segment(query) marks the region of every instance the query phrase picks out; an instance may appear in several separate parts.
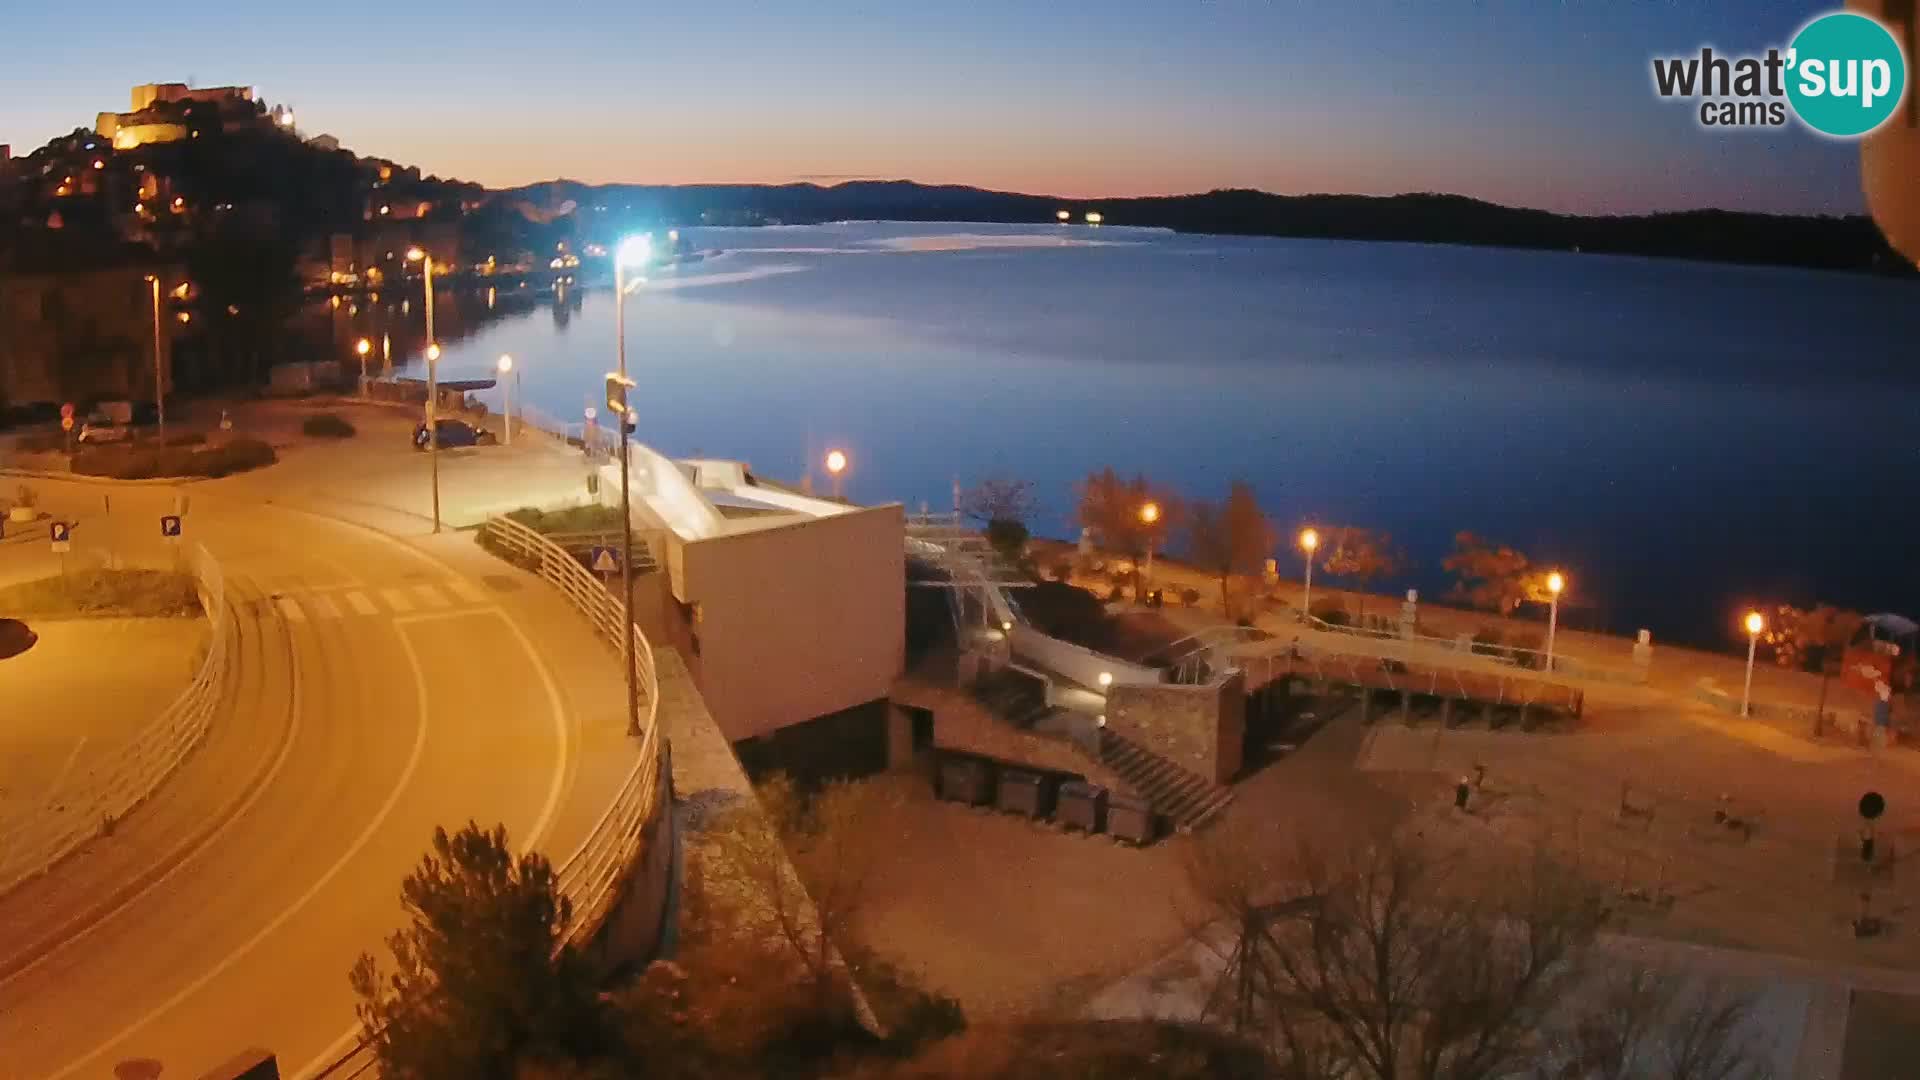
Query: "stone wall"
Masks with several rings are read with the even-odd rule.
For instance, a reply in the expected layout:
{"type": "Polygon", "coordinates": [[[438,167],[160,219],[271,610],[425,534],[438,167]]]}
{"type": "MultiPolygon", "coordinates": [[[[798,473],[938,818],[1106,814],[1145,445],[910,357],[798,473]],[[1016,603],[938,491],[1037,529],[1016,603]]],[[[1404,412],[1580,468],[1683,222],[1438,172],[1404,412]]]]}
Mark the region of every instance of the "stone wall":
{"type": "Polygon", "coordinates": [[[1107,727],[1182,768],[1216,783],[1227,783],[1239,772],[1242,762],[1246,705],[1245,674],[1235,671],[1209,684],[1199,686],[1174,684],[1113,686],[1107,692],[1107,727]]]}

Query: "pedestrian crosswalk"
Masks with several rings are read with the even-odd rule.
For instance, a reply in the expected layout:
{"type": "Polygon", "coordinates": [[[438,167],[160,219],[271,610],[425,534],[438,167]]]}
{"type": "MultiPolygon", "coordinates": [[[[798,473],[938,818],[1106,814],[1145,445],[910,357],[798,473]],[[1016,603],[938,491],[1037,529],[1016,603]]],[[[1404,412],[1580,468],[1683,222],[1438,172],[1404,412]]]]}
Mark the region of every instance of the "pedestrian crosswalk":
{"type": "Polygon", "coordinates": [[[464,578],[398,586],[318,589],[292,589],[272,594],[271,603],[276,613],[289,623],[299,623],[442,611],[488,604],[491,599],[483,589],[464,578]]]}

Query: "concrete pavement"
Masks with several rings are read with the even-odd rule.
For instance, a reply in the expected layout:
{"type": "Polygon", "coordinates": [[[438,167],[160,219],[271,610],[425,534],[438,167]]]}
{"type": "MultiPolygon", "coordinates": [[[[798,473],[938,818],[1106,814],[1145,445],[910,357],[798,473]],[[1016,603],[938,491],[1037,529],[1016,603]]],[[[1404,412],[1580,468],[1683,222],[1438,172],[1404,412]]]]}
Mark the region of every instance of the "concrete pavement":
{"type": "MultiPolygon", "coordinates": [[[[0,923],[29,927],[25,958],[0,967],[0,1077],[95,1076],[130,1058],[158,1059],[170,1075],[193,1076],[249,1044],[274,1048],[288,1076],[316,1067],[350,1042],[353,1019],[346,972],[361,950],[384,955],[383,936],[400,925],[399,883],[425,850],[434,826],[503,822],[516,843],[536,845],[559,863],[577,846],[631,764],[618,663],[562,598],[542,582],[480,552],[465,533],[426,537],[410,506],[289,494],[304,487],[355,488],[357,469],[413,468],[414,452],[395,444],[297,447],[282,467],[190,487],[189,538],[204,542],[238,585],[245,676],[202,747],[148,806],[28,891],[0,898],[0,923]]],[[[94,485],[46,485],[83,500],[94,485]]],[[[137,544],[138,517],[129,510],[126,544],[137,544]]],[[[91,534],[119,539],[119,525],[91,534]]],[[[1,948],[22,951],[12,934],[1,948]]]]}

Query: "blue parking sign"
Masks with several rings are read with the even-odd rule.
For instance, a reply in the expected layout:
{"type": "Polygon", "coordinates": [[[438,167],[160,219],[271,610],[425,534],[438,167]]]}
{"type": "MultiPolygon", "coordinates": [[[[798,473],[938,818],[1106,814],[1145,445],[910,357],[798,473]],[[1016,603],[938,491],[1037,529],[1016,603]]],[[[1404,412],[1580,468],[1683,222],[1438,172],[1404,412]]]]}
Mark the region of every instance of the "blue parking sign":
{"type": "Polygon", "coordinates": [[[54,543],[67,543],[70,538],[70,525],[63,521],[55,521],[50,523],[49,528],[50,540],[54,543]]]}
{"type": "Polygon", "coordinates": [[[178,515],[163,515],[160,519],[162,537],[177,538],[182,535],[182,518],[178,515]]]}

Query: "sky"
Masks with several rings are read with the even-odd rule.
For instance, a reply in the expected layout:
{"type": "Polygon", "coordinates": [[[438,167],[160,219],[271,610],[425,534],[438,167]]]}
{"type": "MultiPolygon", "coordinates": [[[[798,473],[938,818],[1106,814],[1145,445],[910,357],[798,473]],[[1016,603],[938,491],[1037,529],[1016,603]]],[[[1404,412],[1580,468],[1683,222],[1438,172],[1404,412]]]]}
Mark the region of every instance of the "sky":
{"type": "Polygon", "coordinates": [[[1689,105],[1655,98],[1649,72],[1653,55],[1765,50],[1835,3],[1500,0],[1375,3],[1364,0],[896,0],[876,2],[577,0],[565,4],[338,0],[325,4],[207,0],[165,8],[114,0],[90,4],[84,33],[63,4],[8,2],[0,16],[0,138],[19,154],[126,103],[132,84],[159,81],[254,85],[268,102],[294,105],[303,132],[335,134],[347,148],[498,187],[562,177],[591,182],[687,183],[900,178],[1085,198],[1251,187],[1283,193],[1443,191],[1564,212],[1607,213],[1711,207],[1777,212],[1861,212],[1857,148],[1790,126],[1761,132],[1703,130],[1689,105]]]}

